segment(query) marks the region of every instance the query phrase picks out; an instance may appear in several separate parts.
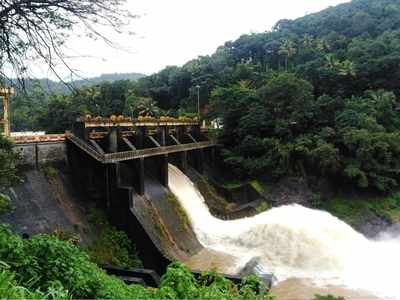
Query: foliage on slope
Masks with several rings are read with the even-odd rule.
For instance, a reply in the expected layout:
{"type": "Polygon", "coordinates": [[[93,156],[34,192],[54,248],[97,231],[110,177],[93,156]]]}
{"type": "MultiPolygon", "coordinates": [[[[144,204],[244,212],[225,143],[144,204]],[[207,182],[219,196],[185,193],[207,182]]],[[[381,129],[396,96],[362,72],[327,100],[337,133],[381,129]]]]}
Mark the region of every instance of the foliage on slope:
{"type": "Polygon", "coordinates": [[[196,280],[186,267],[179,263],[175,263],[170,266],[167,272],[162,278],[161,286],[157,289],[147,288],[137,285],[126,285],[117,278],[109,276],[90,260],[87,254],[75,245],[67,241],[61,241],[54,237],[45,235],[39,235],[25,241],[13,234],[4,226],[0,226],[0,280],[0,299],[69,299],[73,298],[86,299],[273,299],[268,294],[268,288],[254,277],[244,278],[241,284],[237,285],[217,274],[209,273],[202,275],[200,279],[196,280]]]}

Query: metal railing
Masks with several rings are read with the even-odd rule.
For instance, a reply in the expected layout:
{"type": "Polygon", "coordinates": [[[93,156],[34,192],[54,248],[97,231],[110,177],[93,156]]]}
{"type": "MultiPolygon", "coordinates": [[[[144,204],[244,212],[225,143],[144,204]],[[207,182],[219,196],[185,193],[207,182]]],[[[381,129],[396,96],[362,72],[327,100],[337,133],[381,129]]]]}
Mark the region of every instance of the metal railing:
{"type": "Polygon", "coordinates": [[[71,134],[67,134],[66,137],[69,140],[84,151],[92,157],[100,162],[104,163],[105,160],[104,155],[105,154],[101,154],[92,147],[90,146],[81,139],[71,134]]]}
{"type": "Polygon", "coordinates": [[[71,134],[67,134],[66,137],[77,146],[87,153],[92,157],[98,161],[105,164],[110,163],[148,157],[160,155],[170,154],[180,152],[193,150],[206,148],[216,146],[216,144],[212,142],[208,141],[193,143],[176,145],[168,146],[164,146],[153,148],[134,150],[114,153],[102,154],[97,151],[92,147],[88,145],[85,141],[71,134]]]}

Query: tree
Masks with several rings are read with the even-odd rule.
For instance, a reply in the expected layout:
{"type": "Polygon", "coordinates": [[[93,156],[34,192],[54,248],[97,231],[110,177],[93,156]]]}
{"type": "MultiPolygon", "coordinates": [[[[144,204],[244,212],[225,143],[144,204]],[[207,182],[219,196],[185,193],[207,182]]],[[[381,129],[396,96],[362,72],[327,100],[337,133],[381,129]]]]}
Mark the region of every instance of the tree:
{"type": "Polygon", "coordinates": [[[340,64],[338,67],[338,71],[339,75],[346,76],[355,76],[356,74],[354,63],[347,59],[340,63],[340,64]]]}
{"type": "Polygon", "coordinates": [[[280,54],[285,56],[285,70],[288,70],[288,59],[295,55],[297,51],[295,45],[293,41],[288,39],[285,39],[281,45],[280,49],[279,50],[279,54],[280,54]]]}
{"type": "Polygon", "coordinates": [[[14,75],[21,76],[29,71],[28,63],[32,60],[39,59],[47,64],[57,76],[56,64],[62,64],[72,72],[62,48],[73,29],[79,26],[85,28],[87,37],[101,38],[112,46],[112,41],[102,34],[101,26],[110,26],[120,33],[122,28],[133,16],[122,7],[126,0],[46,0],[6,0],[0,2],[0,76],[6,77],[4,68],[13,70],[14,75]]]}
{"type": "Polygon", "coordinates": [[[71,125],[77,117],[90,113],[85,106],[75,107],[71,102],[71,97],[67,96],[57,95],[51,95],[45,111],[39,116],[38,121],[40,127],[48,133],[56,133],[65,132],[65,130],[71,128],[71,125]]]}
{"type": "Polygon", "coordinates": [[[148,116],[155,117],[159,115],[160,114],[160,110],[154,101],[150,98],[146,98],[142,97],[137,102],[132,105],[132,108],[133,112],[140,116],[148,116]]]}
{"type": "Polygon", "coordinates": [[[11,101],[11,119],[12,127],[13,131],[35,131],[39,129],[37,120],[45,108],[46,107],[48,98],[39,80],[33,80],[29,88],[30,90],[29,94],[27,93],[19,93],[14,96],[11,101]]]}
{"type": "Polygon", "coordinates": [[[303,40],[302,42],[304,47],[308,49],[311,49],[312,48],[314,43],[314,39],[311,35],[306,33],[306,34],[303,35],[303,40]]]}
{"type": "Polygon", "coordinates": [[[285,73],[274,73],[267,77],[262,87],[258,89],[257,94],[264,103],[265,108],[271,117],[270,121],[274,121],[274,133],[280,135],[285,135],[291,133],[296,127],[298,131],[307,126],[307,122],[311,117],[313,103],[314,99],[313,92],[313,86],[308,82],[291,73],[285,73]]]}

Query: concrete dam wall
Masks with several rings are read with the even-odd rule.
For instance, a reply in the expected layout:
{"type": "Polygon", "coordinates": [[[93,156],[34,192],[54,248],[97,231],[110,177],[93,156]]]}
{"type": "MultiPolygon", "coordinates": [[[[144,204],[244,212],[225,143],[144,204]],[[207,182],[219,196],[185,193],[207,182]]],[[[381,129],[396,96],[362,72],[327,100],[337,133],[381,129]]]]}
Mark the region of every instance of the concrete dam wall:
{"type": "MultiPolygon", "coordinates": [[[[66,190],[73,194],[71,202],[87,201],[89,199],[108,212],[109,219],[114,225],[123,230],[135,241],[140,256],[146,267],[154,269],[162,273],[169,262],[177,260],[185,262],[194,269],[205,270],[220,266],[219,270],[229,273],[229,269],[224,269],[224,260],[229,261],[230,258],[206,249],[198,241],[188,218],[168,188],[160,179],[159,168],[160,161],[158,157],[146,159],[144,165],[144,183],[142,196],[137,192],[138,188],[134,183],[138,175],[136,161],[105,165],[97,162],[85,153],[76,154],[79,150],[75,147],[68,146],[69,141],[55,141],[51,142],[20,143],[14,147],[21,155],[20,164],[25,167],[24,182],[9,191],[18,209],[6,217],[6,222],[14,222],[13,227],[17,232],[32,234],[54,231],[57,226],[70,230],[78,222],[80,217],[84,219],[84,213],[78,213],[71,217],[71,213],[61,198],[57,190],[66,190]],[[46,179],[43,169],[48,164],[58,166],[60,177],[56,187],[46,179]],[[26,216],[37,210],[33,219],[26,216]],[[26,197],[30,201],[23,201],[26,197]]],[[[200,166],[194,150],[187,153],[188,165],[180,164],[182,153],[168,155],[168,162],[183,167],[190,173],[196,172],[194,168],[200,166]]]]}
{"type": "Polygon", "coordinates": [[[16,144],[14,148],[21,156],[21,160],[19,162],[20,165],[23,165],[37,168],[40,165],[55,163],[65,163],[67,160],[66,145],[66,141],[55,141],[53,142],[40,142],[20,143],[16,144]]]}

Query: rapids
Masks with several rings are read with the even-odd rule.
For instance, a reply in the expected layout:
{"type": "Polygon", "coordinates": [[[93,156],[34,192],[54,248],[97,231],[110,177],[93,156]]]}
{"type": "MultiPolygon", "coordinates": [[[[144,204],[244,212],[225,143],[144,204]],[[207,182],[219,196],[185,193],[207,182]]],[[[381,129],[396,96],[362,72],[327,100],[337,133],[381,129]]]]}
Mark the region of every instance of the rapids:
{"type": "Polygon", "coordinates": [[[400,286],[398,276],[400,272],[400,241],[389,237],[379,241],[373,241],[369,240],[342,221],[326,212],[306,208],[299,205],[292,205],[275,208],[252,217],[237,220],[227,221],[221,220],[212,216],[202,196],[188,177],[173,165],[169,165],[169,187],[187,213],[197,237],[204,247],[231,255],[238,259],[237,271],[251,259],[258,256],[264,270],[275,275],[281,281],[290,278],[300,278],[309,279],[320,286],[335,285],[345,286],[350,288],[367,290],[387,299],[400,299],[400,286]]]}

